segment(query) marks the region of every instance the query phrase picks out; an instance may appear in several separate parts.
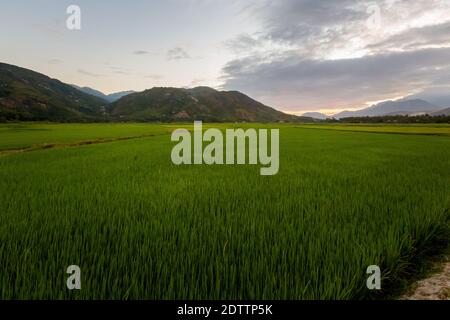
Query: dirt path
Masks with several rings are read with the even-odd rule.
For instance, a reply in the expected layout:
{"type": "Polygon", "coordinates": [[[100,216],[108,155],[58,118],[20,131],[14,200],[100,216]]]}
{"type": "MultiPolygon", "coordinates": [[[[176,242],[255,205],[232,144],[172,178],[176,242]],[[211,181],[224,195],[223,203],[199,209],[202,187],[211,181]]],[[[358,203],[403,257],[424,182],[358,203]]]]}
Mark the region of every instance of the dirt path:
{"type": "Polygon", "coordinates": [[[448,257],[444,263],[442,268],[440,272],[429,277],[416,283],[405,295],[401,297],[401,300],[450,300],[450,257],[448,257]]]}

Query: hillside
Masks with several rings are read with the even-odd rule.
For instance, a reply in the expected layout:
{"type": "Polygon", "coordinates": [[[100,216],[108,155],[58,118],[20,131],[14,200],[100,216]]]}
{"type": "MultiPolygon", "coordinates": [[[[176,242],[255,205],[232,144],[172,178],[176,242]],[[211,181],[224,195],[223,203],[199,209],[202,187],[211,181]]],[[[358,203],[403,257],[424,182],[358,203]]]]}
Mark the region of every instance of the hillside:
{"type": "Polygon", "coordinates": [[[198,87],[191,89],[165,88],[154,88],[139,93],[135,93],[124,97],[109,106],[109,111],[113,117],[121,119],[151,121],[186,121],[201,120],[209,122],[234,122],[238,121],[255,122],[294,121],[303,119],[292,115],[288,115],[264,105],[237,91],[219,91],[206,87],[198,87]]]}
{"type": "Polygon", "coordinates": [[[81,92],[73,87],[39,73],[26,69],[11,65],[0,63],[0,120],[19,120],[36,121],[40,120],[61,121],[83,121],[95,119],[102,114],[103,107],[107,102],[97,97],[81,92]]]}

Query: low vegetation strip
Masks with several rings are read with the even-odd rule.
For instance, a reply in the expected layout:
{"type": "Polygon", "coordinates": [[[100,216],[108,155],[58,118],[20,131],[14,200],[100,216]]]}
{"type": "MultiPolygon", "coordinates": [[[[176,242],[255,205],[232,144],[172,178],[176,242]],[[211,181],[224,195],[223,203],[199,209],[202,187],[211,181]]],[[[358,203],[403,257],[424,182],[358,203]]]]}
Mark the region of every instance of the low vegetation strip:
{"type": "Polygon", "coordinates": [[[92,140],[79,141],[71,143],[63,143],[41,144],[33,145],[29,147],[19,148],[15,148],[0,150],[0,155],[8,155],[23,152],[28,152],[47,149],[58,148],[71,147],[75,147],[87,145],[108,143],[112,142],[130,140],[135,139],[139,139],[157,136],[160,135],[168,135],[162,133],[160,134],[151,134],[136,136],[127,137],[107,138],[103,138],[92,140]]]}
{"type": "Polygon", "coordinates": [[[450,136],[450,125],[378,125],[368,124],[356,125],[358,124],[351,125],[347,124],[339,125],[322,125],[317,124],[313,125],[299,125],[296,127],[307,129],[315,129],[332,130],[345,131],[356,132],[379,133],[402,134],[425,135],[431,135],[450,136]]]}
{"type": "Polygon", "coordinates": [[[165,133],[170,134],[171,129],[165,126],[150,124],[129,123],[115,124],[64,124],[42,123],[15,123],[13,124],[0,124],[0,150],[9,150],[30,148],[35,145],[71,144],[81,141],[92,141],[106,139],[104,140],[126,137],[136,137],[155,134],[165,133]]]}

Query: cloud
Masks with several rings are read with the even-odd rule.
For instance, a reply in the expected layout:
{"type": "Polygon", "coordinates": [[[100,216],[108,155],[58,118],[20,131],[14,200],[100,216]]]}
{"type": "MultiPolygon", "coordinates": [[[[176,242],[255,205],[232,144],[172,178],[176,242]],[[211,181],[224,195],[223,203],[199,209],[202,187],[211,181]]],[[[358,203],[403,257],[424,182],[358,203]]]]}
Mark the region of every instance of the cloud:
{"type": "Polygon", "coordinates": [[[427,49],[404,53],[390,53],[366,56],[361,58],[330,60],[322,60],[304,59],[293,56],[271,62],[255,61],[253,57],[232,61],[223,69],[226,75],[225,89],[239,89],[254,96],[263,98],[263,102],[289,110],[338,109],[348,107],[363,107],[365,102],[381,100],[387,97],[398,97],[421,89],[443,79],[450,71],[450,47],[440,49],[427,49]]]}
{"type": "Polygon", "coordinates": [[[223,88],[243,91],[267,104],[291,111],[364,107],[367,102],[396,98],[422,91],[429,87],[450,83],[450,1],[442,0],[359,0],[326,1],[322,0],[263,0],[254,12],[262,27],[252,34],[243,34],[226,42],[226,46],[236,57],[223,68],[223,88]]]}
{"type": "Polygon", "coordinates": [[[109,63],[106,64],[113,74],[124,75],[132,75],[135,73],[134,70],[127,68],[129,69],[124,69],[124,68],[112,65],[109,63]]]}
{"type": "Polygon", "coordinates": [[[413,29],[450,21],[450,2],[445,0],[417,0],[413,1],[405,0],[342,0],[338,1],[316,0],[286,0],[282,1],[266,0],[265,5],[258,14],[263,27],[258,36],[260,42],[277,42],[298,50],[302,55],[312,58],[334,58],[341,50],[345,53],[361,51],[360,55],[367,54],[367,46],[382,41],[391,36],[413,29]]]}
{"type": "Polygon", "coordinates": [[[58,64],[63,63],[63,61],[59,59],[51,59],[47,62],[50,64],[58,64]]]}
{"type": "Polygon", "coordinates": [[[180,47],[176,47],[167,51],[167,59],[170,60],[175,60],[190,59],[190,58],[189,54],[182,48],[180,47]]]}
{"type": "Polygon", "coordinates": [[[190,83],[191,86],[198,86],[207,82],[207,80],[206,79],[202,79],[196,78],[197,79],[193,79],[190,83]]]}
{"type": "Polygon", "coordinates": [[[419,28],[412,28],[400,33],[391,36],[384,40],[374,44],[368,45],[367,48],[373,51],[379,51],[383,52],[388,51],[408,51],[427,48],[440,47],[450,47],[450,22],[440,24],[432,25],[419,28]]]}
{"type": "Polygon", "coordinates": [[[244,52],[248,52],[248,51],[259,47],[261,43],[257,38],[248,34],[242,34],[234,38],[229,40],[224,43],[227,48],[238,53],[244,52]]]}
{"type": "Polygon", "coordinates": [[[155,74],[150,74],[152,75],[144,75],[144,78],[155,80],[159,80],[163,78],[163,76],[155,74]]]}
{"type": "Polygon", "coordinates": [[[78,69],[77,72],[84,75],[92,77],[101,77],[102,75],[94,73],[92,73],[88,71],[86,71],[82,69],[78,69]]]}
{"type": "Polygon", "coordinates": [[[133,54],[136,55],[145,55],[149,54],[149,52],[144,50],[136,50],[138,51],[134,51],[133,54]]]}

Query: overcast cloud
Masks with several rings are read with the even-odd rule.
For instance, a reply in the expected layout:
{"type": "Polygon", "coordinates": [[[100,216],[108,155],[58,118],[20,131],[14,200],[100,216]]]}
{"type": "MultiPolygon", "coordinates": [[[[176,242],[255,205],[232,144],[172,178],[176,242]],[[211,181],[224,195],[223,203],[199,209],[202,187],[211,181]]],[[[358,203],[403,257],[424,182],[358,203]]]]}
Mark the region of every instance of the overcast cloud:
{"type": "Polygon", "coordinates": [[[450,0],[421,0],[411,1],[403,0],[363,1],[285,0],[281,1],[266,1],[251,10],[261,21],[261,30],[252,34],[244,34],[225,43],[237,56],[224,67],[224,88],[242,90],[268,104],[287,111],[337,110],[362,107],[376,101],[398,98],[437,88],[448,90],[450,65],[450,0]]]}

